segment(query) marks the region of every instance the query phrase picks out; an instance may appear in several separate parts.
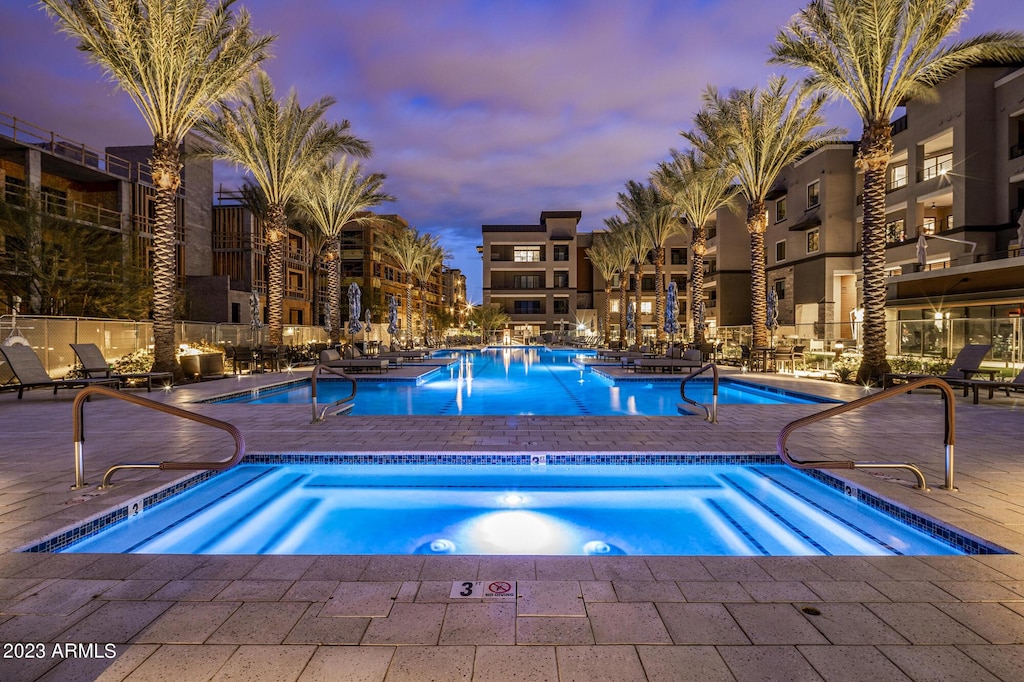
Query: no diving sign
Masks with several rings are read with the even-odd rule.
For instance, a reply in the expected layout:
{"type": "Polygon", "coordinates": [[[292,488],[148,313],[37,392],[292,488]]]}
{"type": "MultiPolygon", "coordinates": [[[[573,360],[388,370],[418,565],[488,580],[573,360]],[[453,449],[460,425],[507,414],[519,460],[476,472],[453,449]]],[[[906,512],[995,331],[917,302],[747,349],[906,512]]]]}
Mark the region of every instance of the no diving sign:
{"type": "Polygon", "coordinates": [[[516,581],[494,580],[492,581],[453,581],[450,598],[489,599],[516,599],[516,581]]]}

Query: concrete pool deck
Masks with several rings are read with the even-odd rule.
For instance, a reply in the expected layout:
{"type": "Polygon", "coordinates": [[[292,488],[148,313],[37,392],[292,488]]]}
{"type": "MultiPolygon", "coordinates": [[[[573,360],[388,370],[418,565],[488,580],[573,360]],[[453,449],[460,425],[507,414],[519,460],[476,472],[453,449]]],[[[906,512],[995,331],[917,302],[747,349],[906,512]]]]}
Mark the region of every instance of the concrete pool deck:
{"type": "MultiPolygon", "coordinates": [[[[121,473],[110,491],[96,492],[98,478],[111,463],[229,457],[232,443],[224,434],[112,399],[97,398],[85,406],[87,490],[73,491],[71,408],[74,391],[0,393],[0,638],[0,679],[7,680],[422,680],[963,680],[1024,680],[1024,557],[1015,554],[968,557],[424,557],[308,556],[290,557],[19,554],[11,551],[180,478],[177,473],[142,470],[121,473]],[[516,601],[451,599],[453,580],[517,580],[516,601]]],[[[569,451],[774,452],[779,428],[792,419],[825,409],[827,405],[721,406],[718,426],[690,417],[341,417],[310,426],[308,406],[192,405],[198,399],[281,381],[282,374],[264,374],[176,388],[169,393],[135,392],[233,423],[244,433],[249,452],[332,451],[569,451]]],[[[1024,399],[999,396],[972,406],[970,398],[957,397],[956,492],[943,490],[942,409],[936,391],[895,398],[799,431],[790,440],[791,453],[801,458],[916,462],[927,473],[931,492],[916,491],[902,473],[841,472],[856,484],[1019,553],[1024,550],[1024,399]]],[[[746,375],[744,379],[845,400],[865,394],[860,388],[782,375],[746,375]]]]}

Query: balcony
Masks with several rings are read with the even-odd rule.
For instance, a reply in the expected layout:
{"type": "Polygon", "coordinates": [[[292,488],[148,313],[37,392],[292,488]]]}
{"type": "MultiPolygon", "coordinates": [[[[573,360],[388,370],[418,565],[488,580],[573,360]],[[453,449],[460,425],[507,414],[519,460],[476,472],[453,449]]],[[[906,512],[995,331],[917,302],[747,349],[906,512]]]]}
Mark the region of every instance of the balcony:
{"type": "MultiPolygon", "coordinates": [[[[43,197],[41,203],[41,212],[49,216],[92,225],[114,231],[121,232],[121,212],[112,210],[99,206],[68,199],[50,194],[43,197]]],[[[6,184],[3,194],[3,201],[14,206],[27,207],[29,203],[28,190],[11,184],[6,184]]]]}
{"type": "Polygon", "coordinates": [[[1019,157],[1024,155],[1024,145],[1019,144],[1011,146],[1009,152],[1009,157],[1011,160],[1019,157]]]}

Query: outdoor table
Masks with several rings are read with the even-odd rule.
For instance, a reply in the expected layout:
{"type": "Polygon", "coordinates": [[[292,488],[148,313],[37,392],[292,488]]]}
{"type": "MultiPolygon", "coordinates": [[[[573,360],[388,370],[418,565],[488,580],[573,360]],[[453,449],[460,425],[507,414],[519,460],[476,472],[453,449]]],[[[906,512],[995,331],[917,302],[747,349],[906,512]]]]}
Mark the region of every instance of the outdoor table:
{"type": "Polygon", "coordinates": [[[765,372],[774,371],[775,347],[753,347],[751,350],[751,356],[755,371],[765,372]]]}

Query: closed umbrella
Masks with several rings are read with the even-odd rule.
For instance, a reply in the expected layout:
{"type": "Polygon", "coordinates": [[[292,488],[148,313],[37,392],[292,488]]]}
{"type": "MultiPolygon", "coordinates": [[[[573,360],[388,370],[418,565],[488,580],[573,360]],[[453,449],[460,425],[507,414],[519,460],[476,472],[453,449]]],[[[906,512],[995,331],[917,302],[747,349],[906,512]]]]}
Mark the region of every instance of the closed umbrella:
{"type": "Polygon", "coordinates": [[[633,302],[630,302],[627,308],[626,315],[626,328],[627,334],[635,331],[635,307],[633,302]]]}
{"type": "Polygon", "coordinates": [[[262,316],[260,306],[260,300],[257,292],[253,290],[250,297],[250,317],[251,315],[250,326],[251,331],[250,338],[250,345],[255,345],[257,332],[263,327],[262,320],[262,316]]]}
{"type": "Polygon", "coordinates": [[[368,308],[365,312],[365,332],[369,335],[372,331],[372,311],[368,308]]]}
{"type": "Polygon", "coordinates": [[[918,264],[922,267],[926,265],[927,257],[927,240],[925,235],[921,233],[918,238],[916,250],[918,264]]]}
{"type": "Polygon", "coordinates": [[[765,326],[772,334],[772,338],[771,345],[774,346],[774,331],[778,326],[778,300],[776,290],[770,289],[767,295],[767,304],[765,326]]]}
{"type": "Polygon", "coordinates": [[[1023,210],[1018,220],[1018,228],[1017,233],[1018,245],[1024,252],[1024,212],[1023,210]]]}
{"type": "Polygon", "coordinates": [[[349,319],[348,330],[351,335],[357,333],[362,329],[362,325],[359,320],[359,316],[361,311],[360,294],[360,287],[353,281],[348,288],[349,319]]]}
{"type": "Polygon", "coordinates": [[[675,281],[670,281],[666,295],[665,316],[663,330],[670,335],[670,342],[674,344],[674,334],[678,332],[677,308],[678,304],[677,299],[677,286],[675,281]]]}
{"type": "Polygon", "coordinates": [[[394,337],[398,331],[398,299],[392,294],[389,298],[388,323],[389,322],[387,329],[389,336],[394,337]]]}
{"type": "Polygon", "coordinates": [[[696,304],[696,323],[695,336],[702,335],[703,332],[706,326],[706,307],[705,302],[702,300],[696,304]]]}

